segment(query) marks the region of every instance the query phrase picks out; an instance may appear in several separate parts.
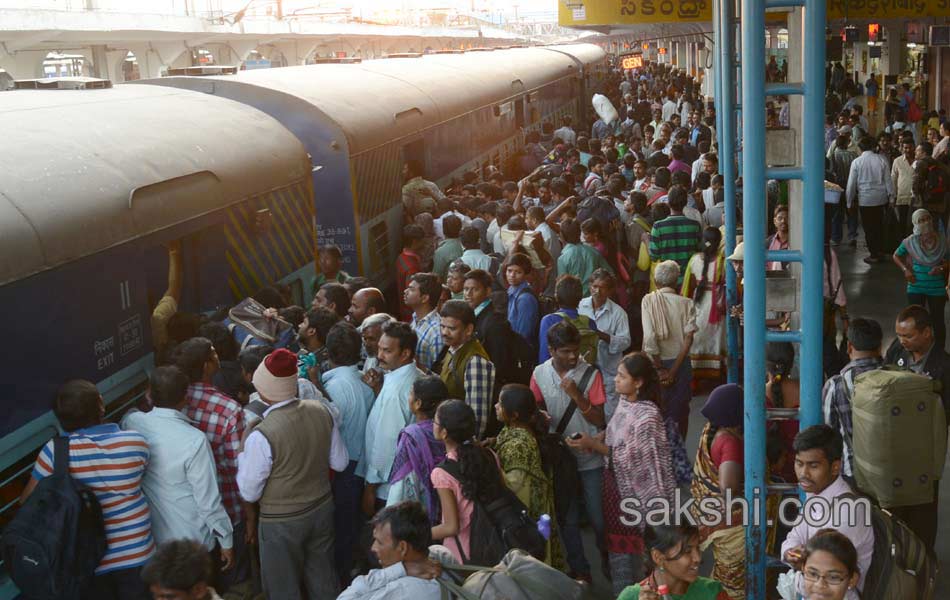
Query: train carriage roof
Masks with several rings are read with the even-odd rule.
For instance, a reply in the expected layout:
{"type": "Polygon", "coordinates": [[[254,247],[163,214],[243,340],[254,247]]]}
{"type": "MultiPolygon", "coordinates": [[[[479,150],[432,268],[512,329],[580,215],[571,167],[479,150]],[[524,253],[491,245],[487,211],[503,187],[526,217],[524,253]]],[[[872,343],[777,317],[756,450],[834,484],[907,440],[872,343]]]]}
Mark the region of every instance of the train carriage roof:
{"type": "Polygon", "coordinates": [[[592,64],[604,60],[606,53],[601,47],[594,44],[580,43],[578,44],[562,44],[546,46],[547,49],[565,53],[577,59],[582,63],[586,65],[592,64]]]}
{"type": "MultiPolygon", "coordinates": [[[[251,102],[262,98],[249,98],[247,94],[275,92],[300,99],[312,105],[340,127],[346,134],[351,156],[360,153],[465,113],[538,87],[557,78],[576,72],[577,64],[570,56],[541,47],[533,47],[363,61],[356,64],[324,64],[244,71],[234,75],[206,77],[172,77],[142,82],[211,91],[214,87],[248,86],[260,89],[223,92],[228,96],[251,102]]],[[[595,55],[604,58],[604,52],[597,45],[564,45],[591,61],[595,55]]]]}
{"type": "Polygon", "coordinates": [[[0,94],[0,129],[3,133],[4,160],[0,162],[0,284],[7,283],[179,223],[308,176],[310,162],[300,142],[278,122],[256,109],[228,100],[189,91],[149,86],[120,86],[112,89],[80,90],[11,91],[0,94]]]}

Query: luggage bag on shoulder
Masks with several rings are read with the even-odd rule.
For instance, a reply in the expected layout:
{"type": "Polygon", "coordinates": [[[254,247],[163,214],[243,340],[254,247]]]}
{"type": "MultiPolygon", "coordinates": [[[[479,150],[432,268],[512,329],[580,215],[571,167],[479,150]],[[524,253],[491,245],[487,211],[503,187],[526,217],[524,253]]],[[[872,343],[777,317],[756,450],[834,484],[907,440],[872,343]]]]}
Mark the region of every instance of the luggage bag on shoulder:
{"type": "MultiPolygon", "coordinates": [[[[908,526],[885,509],[872,505],[871,520],[874,536],[874,544],[871,561],[862,591],[862,597],[877,600],[934,600],[937,574],[937,561],[925,544],[908,526]]],[[[847,494],[849,498],[858,499],[856,494],[847,494]]]]}
{"type": "Polygon", "coordinates": [[[521,550],[513,548],[495,567],[461,566],[443,566],[443,576],[439,579],[443,600],[453,598],[457,600],[579,600],[584,597],[585,586],[563,573],[521,550]]]}
{"type": "Polygon", "coordinates": [[[24,597],[33,600],[78,600],[82,592],[91,586],[95,571],[107,549],[101,506],[92,491],[81,488],[71,477],[69,471],[69,438],[55,437],[54,442],[53,473],[38,482],[35,489],[2,533],[2,556],[9,575],[24,597]]]}
{"type": "Polygon", "coordinates": [[[854,475],[859,489],[885,508],[925,504],[933,501],[935,481],[942,475],[947,447],[947,421],[941,398],[937,391],[938,383],[925,376],[904,370],[874,369],[855,377],[852,399],[854,475]]]}
{"type": "MultiPolygon", "coordinates": [[[[502,493],[492,501],[484,504],[476,500],[473,501],[473,512],[470,528],[470,547],[468,556],[462,551],[463,562],[467,564],[496,564],[510,550],[518,548],[540,559],[545,558],[546,542],[538,530],[536,522],[528,514],[527,508],[507,486],[503,485],[502,493]]],[[[438,465],[458,481],[460,475],[460,469],[457,461],[447,460],[438,465]]],[[[456,536],[455,540],[461,552],[461,544],[456,536]]]]}

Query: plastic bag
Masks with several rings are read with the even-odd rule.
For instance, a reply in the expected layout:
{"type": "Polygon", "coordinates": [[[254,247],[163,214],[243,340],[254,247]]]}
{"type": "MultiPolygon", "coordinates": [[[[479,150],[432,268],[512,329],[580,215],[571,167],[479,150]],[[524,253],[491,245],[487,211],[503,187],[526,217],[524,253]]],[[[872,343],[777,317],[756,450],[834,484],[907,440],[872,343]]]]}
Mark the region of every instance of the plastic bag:
{"type": "Polygon", "coordinates": [[[798,596],[797,588],[796,573],[793,569],[792,570],[779,574],[776,588],[778,592],[783,600],[797,600],[798,596]]]}
{"type": "Polygon", "coordinates": [[[619,115],[616,109],[605,95],[598,94],[594,94],[592,98],[592,104],[599,117],[606,123],[616,122],[619,118],[619,115]]]}

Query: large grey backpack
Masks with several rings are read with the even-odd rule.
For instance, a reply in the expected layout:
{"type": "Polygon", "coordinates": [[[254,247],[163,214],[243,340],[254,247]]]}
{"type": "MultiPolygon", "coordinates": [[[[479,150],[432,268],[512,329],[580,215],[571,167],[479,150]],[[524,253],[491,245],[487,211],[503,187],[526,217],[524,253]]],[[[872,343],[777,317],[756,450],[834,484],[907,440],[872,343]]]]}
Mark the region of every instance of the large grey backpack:
{"type": "Polygon", "coordinates": [[[439,579],[443,600],[581,600],[585,591],[585,586],[520,549],[513,549],[507,553],[496,567],[458,566],[443,565],[443,576],[439,579]]]}

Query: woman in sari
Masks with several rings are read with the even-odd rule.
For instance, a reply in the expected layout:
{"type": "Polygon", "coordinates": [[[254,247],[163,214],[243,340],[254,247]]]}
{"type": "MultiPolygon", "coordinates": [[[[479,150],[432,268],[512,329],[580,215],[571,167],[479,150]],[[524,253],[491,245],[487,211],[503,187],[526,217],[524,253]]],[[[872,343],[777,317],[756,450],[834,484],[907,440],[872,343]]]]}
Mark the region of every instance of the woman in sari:
{"type": "Polygon", "coordinates": [[[909,304],[925,306],[933,317],[935,345],[943,349],[946,336],[944,309],[947,299],[945,290],[947,274],[948,246],[946,238],[937,226],[930,212],[925,209],[918,209],[912,214],[913,234],[904,239],[893,255],[893,260],[902,271],[907,282],[907,296],[909,304]]]}
{"type": "Polygon", "coordinates": [[[603,501],[607,546],[614,594],[618,594],[643,577],[642,560],[644,545],[641,529],[627,525],[623,521],[630,518],[621,509],[621,502],[627,499],[636,499],[644,512],[648,511],[652,500],[662,499],[672,504],[676,487],[672,466],[672,457],[662,413],[662,397],[658,375],[649,357],[641,352],[626,356],[619,364],[615,381],[616,390],[622,399],[607,426],[606,432],[593,438],[582,434],[578,440],[570,439],[567,443],[574,448],[595,452],[608,457],[608,466],[604,473],[603,488],[603,501]]]}
{"type": "Polygon", "coordinates": [[[529,387],[521,384],[507,384],[501,390],[496,408],[496,415],[504,427],[495,439],[494,448],[498,456],[508,486],[525,505],[531,518],[536,521],[545,514],[551,517],[551,534],[547,541],[545,562],[555,568],[563,571],[566,566],[564,553],[557,530],[553,483],[544,470],[537,435],[546,433],[546,427],[540,423],[535,396],[529,387]]]}
{"type": "Polygon", "coordinates": [[[661,600],[657,590],[662,585],[668,586],[669,598],[676,600],[730,600],[719,581],[699,576],[699,569],[701,558],[699,543],[700,534],[697,528],[689,524],[646,526],[644,533],[645,552],[644,560],[650,575],[638,584],[626,588],[619,596],[617,600],[661,600]]]}
{"type": "MultiPolygon", "coordinates": [[[[701,411],[707,422],[701,435],[695,463],[691,491],[696,502],[691,508],[697,523],[703,515],[697,504],[706,497],[718,499],[720,508],[726,508],[725,495],[728,490],[734,499],[743,496],[744,465],[742,432],[744,401],[742,388],[735,384],[725,384],[718,387],[711,393],[701,411]]],[[[715,564],[712,574],[713,579],[720,582],[732,600],[743,600],[745,596],[745,528],[743,524],[743,510],[740,503],[735,503],[731,514],[723,514],[717,525],[700,527],[701,551],[712,545],[715,564]]],[[[777,500],[770,497],[767,503],[767,516],[774,524],[777,514],[777,500]]],[[[775,528],[770,527],[767,548],[774,542],[775,528]]]]}
{"type": "Polygon", "coordinates": [[[722,235],[719,229],[708,227],[703,232],[702,251],[692,256],[687,266],[683,281],[682,296],[693,299],[696,311],[697,328],[690,351],[690,357],[694,380],[706,380],[721,384],[725,361],[725,261],[720,249],[722,235]]]}
{"type": "Polygon", "coordinates": [[[440,502],[430,480],[431,471],[445,459],[445,445],[434,437],[433,421],[437,408],[448,396],[448,391],[443,381],[438,376],[428,376],[416,380],[411,389],[408,402],[416,422],[405,427],[398,436],[396,453],[390,476],[391,487],[387,505],[409,500],[419,501],[427,511],[431,524],[436,525],[441,522],[440,502]]]}

